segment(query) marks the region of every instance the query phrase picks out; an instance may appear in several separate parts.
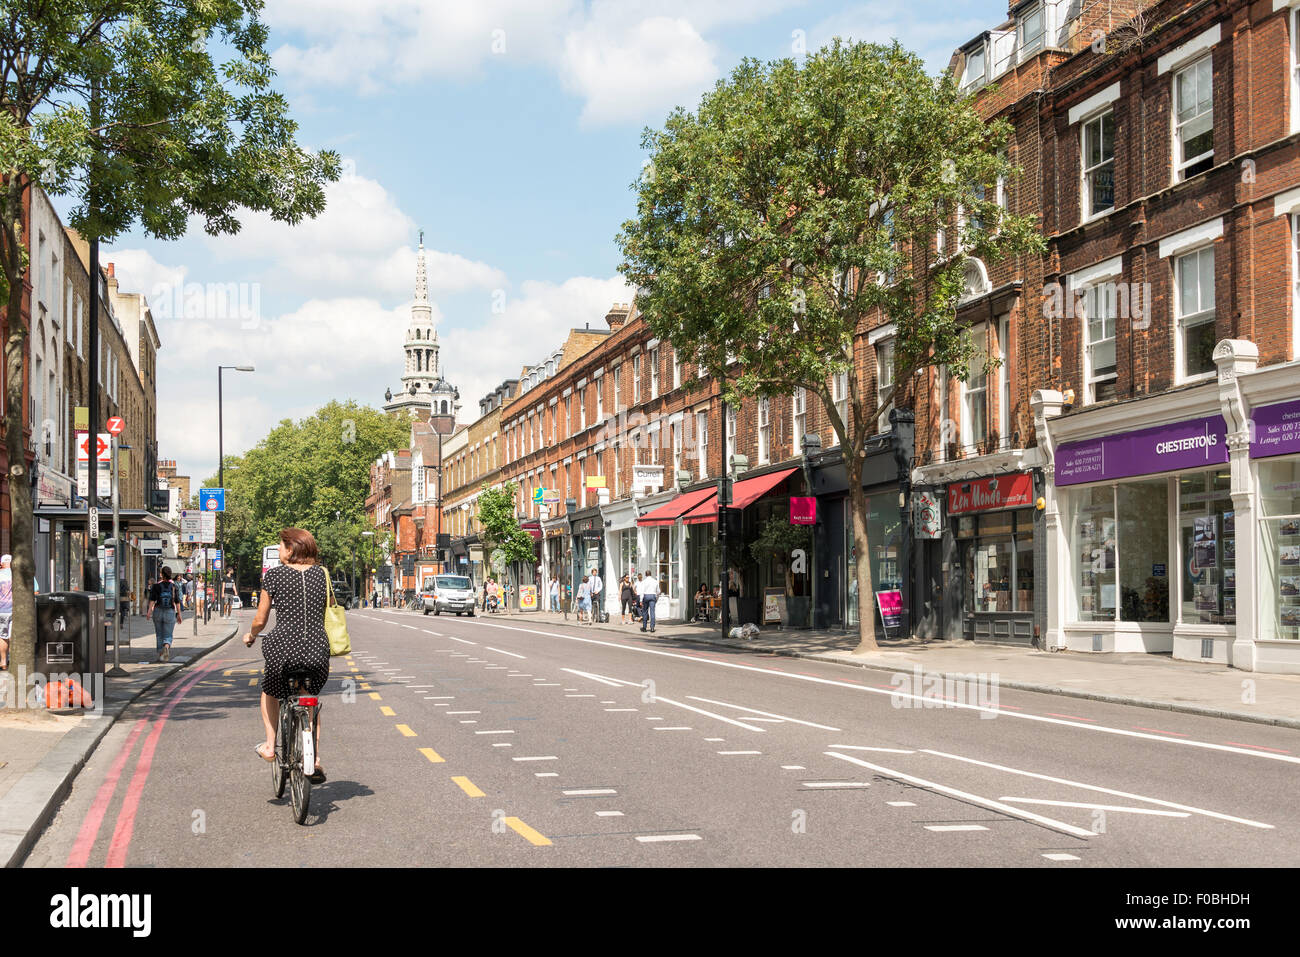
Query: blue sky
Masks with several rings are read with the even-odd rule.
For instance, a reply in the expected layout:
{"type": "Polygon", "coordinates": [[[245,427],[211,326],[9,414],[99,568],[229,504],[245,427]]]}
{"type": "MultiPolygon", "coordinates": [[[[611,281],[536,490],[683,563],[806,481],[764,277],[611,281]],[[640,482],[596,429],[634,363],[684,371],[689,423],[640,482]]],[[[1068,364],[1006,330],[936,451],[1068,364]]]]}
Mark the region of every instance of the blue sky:
{"type": "Polygon", "coordinates": [[[265,11],[280,88],[288,97],[306,146],[340,151],[346,175],[328,189],[329,207],[318,220],[292,228],[250,216],[238,236],[212,239],[196,227],[182,241],[165,243],[130,233],[105,250],[126,290],[149,294],[163,342],[159,360],[159,456],[178,459],[182,472],[201,478],[216,470],[215,365],[254,362],[256,374],[228,373],[225,392],[225,448],[237,454],[259,441],[276,421],[304,416],[331,397],[381,405],[385,388],[398,386],[419,229],[424,228],[444,376],[461,389],[463,421],[475,417],[480,396],[552,350],[570,327],[601,326],[609,304],[631,298],[617,271],[616,232],[635,209],[631,185],[642,167],[641,129],[660,124],[674,104],[690,105],[744,56],[771,59],[822,46],[834,35],[884,42],[895,36],[939,71],[957,46],[1006,18],[1006,2],[837,3],[700,0],[585,2],[581,0],[268,0],[265,11]]]}

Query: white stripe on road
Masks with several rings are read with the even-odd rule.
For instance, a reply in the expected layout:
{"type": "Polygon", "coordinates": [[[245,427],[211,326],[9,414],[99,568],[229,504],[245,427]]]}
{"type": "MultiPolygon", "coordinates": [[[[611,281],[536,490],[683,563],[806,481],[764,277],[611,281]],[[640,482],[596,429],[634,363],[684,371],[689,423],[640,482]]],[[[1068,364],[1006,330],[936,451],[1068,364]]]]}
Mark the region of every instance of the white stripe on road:
{"type": "Polygon", "coordinates": [[[1171,811],[1147,808],[1141,808],[1099,804],[1013,797],[1004,797],[999,800],[1011,803],[1065,807],[1108,811],[1168,817],[1185,818],[1190,816],[1190,812],[1171,811]]]}
{"type": "Polygon", "coordinates": [[[699,835],[693,834],[676,834],[672,835],[659,835],[637,836],[636,841],[644,843],[684,841],[693,841],[702,839],[699,835]]]}
{"type": "Polygon", "coordinates": [[[472,645],[476,645],[479,643],[468,640],[460,638],[453,636],[448,635],[444,636],[452,640],[462,643],[472,645]]]}
{"type": "Polygon", "coordinates": [[[425,633],[434,636],[439,637],[443,637],[442,633],[438,633],[427,629],[422,629],[425,633]]]}
{"type": "Polygon", "coordinates": [[[445,713],[452,715],[481,714],[481,711],[475,710],[466,710],[462,711],[449,711],[445,713]]]}
{"type": "Polygon", "coordinates": [[[720,755],[759,755],[763,752],[755,750],[737,750],[735,751],[717,751],[716,753],[720,755]]]}
{"type": "Polygon", "coordinates": [[[565,695],[566,698],[595,698],[595,694],[570,693],[565,695]]]}
{"type": "Polygon", "coordinates": [[[559,776],[557,772],[535,772],[535,776],[540,777],[554,777],[559,776]]]}
{"type": "MultiPolygon", "coordinates": [[[[653,703],[664,703],[703,715],[756,732],[764,732],[766,729],[727,717],[670,699],[656,695],[653,703]]],[[[567,668],[561,670],[609,685],[641,688],[645,686],[641,683],[567,668]]],[[[693,700],[708,700],[697,698],[693,700]]],[[[780,717],[774,715],[770,717],[780,717]]]]}
{"type": "Polygon", "coordinates": [[[805,788],[820,789],[845,788],[867,788],[871,786],[868,782],[801,782],[805,788]]]}
{"type": "MultiPolygon", "coordinates": [[[[928,700],[924,695],[871,687],[855,683],[706,657],[698,654],[684,654],[657,648],[649,648],[609,641],[487,622],[476,622],[478,625],[613,648],[629,652],[661,656],[723,668],[743,670],[793,680],[840,687],[871,694],[889,696],[893,701],[910,700],[923,703],[928,700]]],[[[990,715],[1034,721],[1096,732],[1112,734],[1171,744],[1228,752],[1251,757],[1300,764],[1300,756],[1286,755],[1163,735],[1152,734],[1036,714],[950,701],[948,707],[985,713],[990,715]]]]}
{"type": "Polygon", "coordinates": [[[511,760],[518,761],[547,761],[558,760],[558,756],[522,756],[520,757],[515,757],[511,760]]]}
{"type": "Polygon", "coordinates": [[[979,825],[927,825],[924,829],[937,832],[985,831],[989,828],[979,825]]]}
{"type": "Polygon", "coordinates": [[[574,669],[566,668],[560,669],[565,672],[577,675],[608,685],[616,687],[620,687],[628,685],[633,685],[634,683],[606,677],[574,669]]]}
{"type": "Polygon", "coordinates": [[[596,816],[607,817],[624,816],[622,811],[616,811],[607,810],[603,811],[595,811],[596,816]]]}
{"type": "Polygon", "coordinates": [[[856,750],[876,752],[904,754],[914,754],[915,750],[862,746],[858,746],[838,744],[833,744],[828,747],[841,750],[856,750]]]}
{"type": "Polygon", "coordinates": [[[499,742],[492,745],[494,747],[512,747],[514,746],[510,743],[503,742],[499,742]]]}
{"type": "Polygon", "coordinates": [[[803,766],[793,765],[788,765],[786,766],[781,766],[783,770],[803,770],[807,769],[803,766]]]}
{"type": "Polygon", "coordinates": [[[583,796],[598,795],[617,794],[616,789],[608,788],[597,788],[593,789],[585,789],[563,790],[561,793],[567,796],[583,796]]]}
{"type": "Polygon", "coordinates": [[[728,707],[753,714],[761,715],[774,720],[791,722],[824,730],[837,732],[841,730],[837,728],[767,712],[743,706],[696,696],[687,696],[692,700],[728,707]]]}
{"type": "Polygon", "coordinates": [[[1045,853],[1041,855],[1046,859],[1054,861],[1076,861],[1081,859],[1074,855],[1063,853],[1045,853]]]}
{"type": "Polygon", "coordinates": [[[917,806],[913,802],[901,801],[890,801],[886,804],[893,807],[913,807],[917,806]]]}
{"type": "Polygon", "coordinates": [[[635,712],[640,709],[634,708],[605,708],[604,711],[609,712],[635,712]]]}
{"type": "Polygon", "coordinates": [[[487,650],[503,654],[520,659],[526,660],[526,656],[489,646],[484,646],[485,650],[487,650]]]}
{"type": "Polygon", "coordinates": [[[694,729],[689,727],[681,726],[668,727],[664,726],[657,726],[651,730],[660,731],[689,731],[694,729]]]}
{"type": "Polygon", "coordinates": [[[1021,775],[1033,778],[1140,801],[1263,829],[1273,829],[1273,825],[1202,809],[1099,786],[1086,784],[1065,779],[1008,767],[961,756],[927,749],[921,749],[926,753],[993,769],[1021,775]]]}
{"type": "Polygon", "coordinates": [[[513,730],[479,730],[474,732],[475,734],[484,735],[511,734],[516,732],[513,730]]]}
{"type": "Polygon", "coordinates": [[[1080,837],[1087,838],[1093,836],[1092,832],[1066,823],[1058,821],[1009,805],[943,785],[879,766],[848,755],[827,751],[825,755],[850,762],[896,779],[985,806],[995,810],[1080,837]]]}

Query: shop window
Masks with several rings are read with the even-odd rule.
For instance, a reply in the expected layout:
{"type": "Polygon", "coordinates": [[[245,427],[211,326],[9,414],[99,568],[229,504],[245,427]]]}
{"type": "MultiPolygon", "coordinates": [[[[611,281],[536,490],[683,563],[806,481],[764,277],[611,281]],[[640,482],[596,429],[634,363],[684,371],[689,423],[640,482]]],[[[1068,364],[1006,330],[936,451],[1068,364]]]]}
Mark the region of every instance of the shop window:
{"type": "Polygon", "coordinates": [[[1262,462],[1258,465],[1259,497],[1261,512],[1259,565],[1260,637],[1266,639],[1300,640],[1300,458],[1288,457],[1262,462]]]}
{"type": "Polygon", "coordinates": [[[1113,209],[1115,203],[1114,188],[1115,161],[1114,140],[1114,111],[1108,111],[1085,122],[1082,128],[1082,206],[1083,218],[1087,219],[1113,209]]]}
{"type": "Polygon", "coordinates": [[[1033,516],[1027,509],[958,518],[957,535],[962,542],[962,555],[965,583],[963,606],[966,613],[1033,612],[1033,516]]]}
{"type": "Polygon", "coordinates": [[[1071,495],[1071,520],[1077,621],[1083,621],[1169,622],[1168,533],[1168,482],[1160,480],[1081,489],[1071,495]]]}
{"type": "Polygon", "coordinates": [[[1225,470],[1182,475],[1179,479],[1179,528],[1181,583],[1180,611],[1182,623],[1234,624],[1236,615],[1235,534],[1235,516],[1231,493],[1230,473],[1225,470]]]}
{"type": "Polygon", "coordinates": [[[1210,169],[1214,164],[1213,123],[1213,87],[1212,56],[1207,56],[1174,74],[1174,107],[1175,111],[1174,150],[1175,181],[1181,181],[1210,169]]]}
{"type": "Polygon", "coordinates": [[[1214,247],[1206,247],[1175,258],[1176,334],[1182,377],[1189,378],[1213,374],[1215,368],[1212,356],[1215,344],[1215,302],[1214,247]]]}
{"type": "Polygon", "coordinates": [[[1070,495],[1074,570],[1073,574],[1076,596],[1076,615],[1079,622],[1115,620],[1117,606],[1116,583],[1116,531],[1113,487],[1104,486],[1078,490],[1070,495]]]}

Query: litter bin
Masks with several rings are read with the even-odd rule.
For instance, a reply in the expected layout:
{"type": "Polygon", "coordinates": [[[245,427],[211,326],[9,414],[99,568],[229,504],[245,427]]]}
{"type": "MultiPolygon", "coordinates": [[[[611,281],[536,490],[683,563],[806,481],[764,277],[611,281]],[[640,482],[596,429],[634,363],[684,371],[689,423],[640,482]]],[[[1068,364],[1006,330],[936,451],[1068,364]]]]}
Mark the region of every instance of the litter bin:
{"type": "Polygon", "coordinates": [[[37,595],[36,601],[36,672],[47,678],[72,677],[90,693],[102,688],[105,657],[105,596],[98,593],[76,591],[37,595]]]}

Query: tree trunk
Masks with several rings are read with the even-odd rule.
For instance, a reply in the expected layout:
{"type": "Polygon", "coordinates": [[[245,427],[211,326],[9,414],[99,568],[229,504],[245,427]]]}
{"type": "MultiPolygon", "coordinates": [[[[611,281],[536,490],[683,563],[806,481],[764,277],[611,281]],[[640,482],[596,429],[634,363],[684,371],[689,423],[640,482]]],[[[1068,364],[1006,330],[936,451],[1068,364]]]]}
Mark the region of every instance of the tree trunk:
{"type": "Polygon", "coordinates": [[[845,450],[846,471],[850,489],[853,535],[856,557],[854,561],[857,586],[860,642],[854,653],[864,653],[878,650],[874,593],[870,557],[870,545],[868,535],[868,508],[867,497],[862,485],[863,458],[851,447],[845,450]]]}
{"type": "MultiPolygon", "coordinates": [[[[13,609],[9,653],[9,666],[16,692],[6,703],[9,708],[16,708],[27,690],[16,685],[20,675],[30,676],[34,670],[36,621],[34,587],[34,550],[32,488],[26,457],[23,412],[27,400],[24,385],[28,332],[23,323],[22,307],[26,269],[22,265],[21,250],[6,243],[5,258],[12,259],[4,264],[9,284],[7,308],[7,333],[4,350],[6,393],[5,441],[8,457],[7,482],[10,500],[13,609]]],[[[18,203],[13,202],[15,190],[6,188],[6,219],[13,224],[21,223],[21,190],[18,203]]],[[[23,241],[17,228],[11,227],[18,240],[23,241]]]]}

